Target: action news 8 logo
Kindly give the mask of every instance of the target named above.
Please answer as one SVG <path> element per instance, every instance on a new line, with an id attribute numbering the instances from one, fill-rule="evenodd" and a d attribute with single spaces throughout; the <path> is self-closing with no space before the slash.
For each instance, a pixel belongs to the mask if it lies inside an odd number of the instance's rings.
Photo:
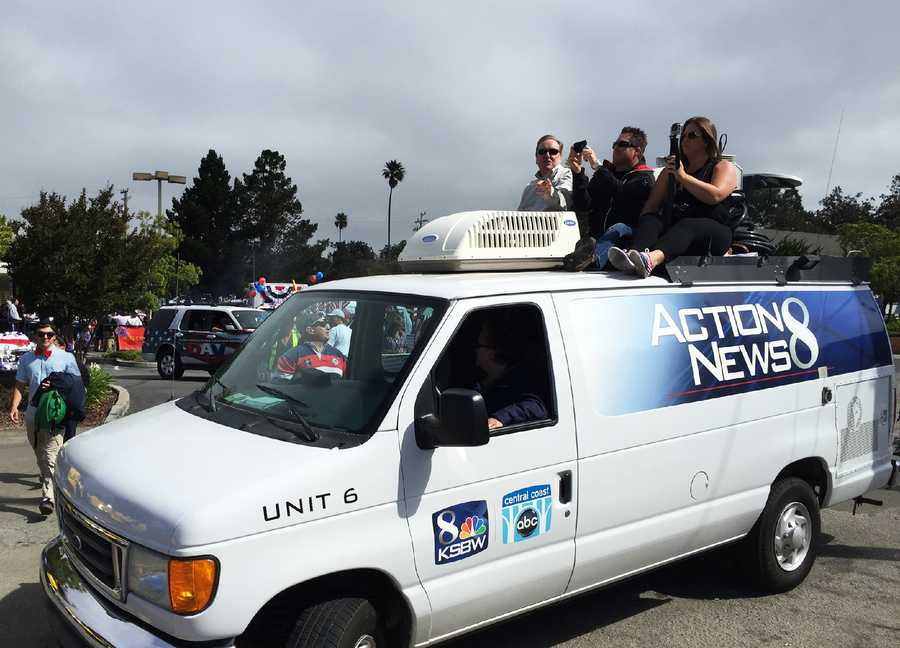
<path id="1" fill-rule="evenodd" d="M 435 564 L 439 565 L 453 562 L 467 558 L 487 549 L 489 540 L 489 521 L 487 504 L 485 500 L 456 504 L 433 514 L 433 527 L 435 554 Z"/>

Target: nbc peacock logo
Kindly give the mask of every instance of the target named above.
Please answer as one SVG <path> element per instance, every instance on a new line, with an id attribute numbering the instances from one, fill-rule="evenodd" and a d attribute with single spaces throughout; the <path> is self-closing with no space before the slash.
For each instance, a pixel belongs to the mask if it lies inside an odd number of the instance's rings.
<path id="1" fill-rule="evenodd" d="M 457 504 L 433 513 L 433 526 L 435 553 L 435 564 L 444 564 L 464 559 L 487 549 L 489 540 L 489 518 L 486 500 L 480 500 Z"/>

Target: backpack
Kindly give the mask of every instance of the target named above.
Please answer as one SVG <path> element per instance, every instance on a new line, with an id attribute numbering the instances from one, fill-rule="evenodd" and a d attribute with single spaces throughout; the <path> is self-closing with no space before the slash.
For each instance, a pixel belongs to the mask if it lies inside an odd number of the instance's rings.
<path id="1" fill-rule="evenodd" d="M 67 410 L 65 400 L 56 389 L 50 389 L 43 393 L 40 398 L 35 415 L 35 430 L 46 429 L 52 432 L 57 426 L 61 424 L 66 415 Z"/>

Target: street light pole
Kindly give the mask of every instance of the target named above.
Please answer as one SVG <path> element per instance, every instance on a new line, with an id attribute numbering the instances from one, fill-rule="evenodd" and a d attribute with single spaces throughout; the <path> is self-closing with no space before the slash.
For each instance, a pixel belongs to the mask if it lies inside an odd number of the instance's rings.
<path id="1" fill-rule="evenodd" d="M 149 181 L 156 180 L 158 184 L 158 218 L 162 218 L 162 185 L 163 181 L 182 185 L 186 184 L 186 176 L 172 175 L 167 171 L 156 170 L 153 174 L 145 172 L 134 172 L 132 175 L 134 181 Z M 178 252 L 176 271 L 176 300 L 177 302 L 180 290 L 179 280 L 180 264 L 180 248 Z"/>
<path id="2" fill-rule="evenodd" d="M 140 172 L 133 172 L 133 181 L 149 181 L 156 180 L 158 183 L 158 217 L 162 217 L 162 193 L 161 188 L 163 181 L 176 184 L 186 184 L 186 176 L 170 175 L 168 171 L 162 171 L 158 170 L 154 173 Z"/>

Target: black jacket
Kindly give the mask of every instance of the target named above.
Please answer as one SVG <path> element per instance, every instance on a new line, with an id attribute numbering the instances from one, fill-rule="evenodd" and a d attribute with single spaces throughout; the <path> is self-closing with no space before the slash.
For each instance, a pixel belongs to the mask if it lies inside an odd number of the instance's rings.
<path id="1" fill-rule="evenodd" d="M 83 420 L 86 415 L 86 390 L 81 377 L 63 372 L 52 372 L 47 379 L 50 385 L 49 389 L 56 389 L 66 403 L 66 415 L 63 421 L 65 430 L 64 435 L 64 442 L 75 435 L 77 423 Z M 31 399 L 32 405 L 37 406 L 43 393 L 49 390 L 38 389 Z"/>
<path id="2" fill-rule="evenodd" d="M 578 174 L 573 174 L 573 204 L 576 212 L 589 212 L 589 231 L 591 236 L 598 238 L 613 224 L 622 223 L 634 228 L 644 205 L 648 199 L 654 183 L 653 170 L 642 163 L 626 171 L 614 171 L 605 166 L 598 167 L 589 181 L 584 170 Z"/>

